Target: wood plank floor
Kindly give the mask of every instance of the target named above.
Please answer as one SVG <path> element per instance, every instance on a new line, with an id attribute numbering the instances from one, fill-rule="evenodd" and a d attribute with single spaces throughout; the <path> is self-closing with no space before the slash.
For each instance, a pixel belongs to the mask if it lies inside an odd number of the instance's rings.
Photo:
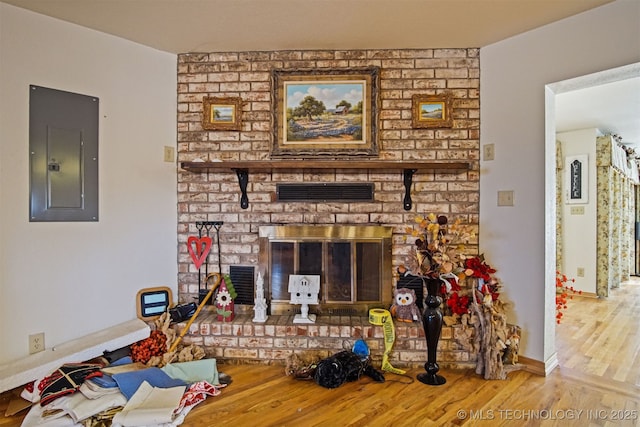
<path id="1" fill-rule="evenodd" d="M 546 378 L 521 371 L 512 372 L 506 381 L 485 381 L 470 371 L 441 370 L 448 383 L 437 387 L 425 385 L 414 379 L 421 369 L 409 371 L 407 376 L 386 374 L 386 382 L 381 384 L 366 378 L 331 390 L 323 388 L 310 381 L 295 380 L 284 375 L 282 366 L 246 365 L 220 365 L 219 370 L 230 375 L 234 380 L 219 396 L 210 398 L 191 411 L 183 426 L 205 427 L 222 425 L 241 426 L 492 426 L 640 426 L 640 283 L 621 285 L 608 299 L 578 297 L 570 301 L 562 324 L 557 326 L 557 343 L 560 366 Z M 0 427 L 19 426 L 25 412 L 17 416 L 0 418 Z M 7 393 L 0 398 L 0 412 L 4 413 L 8 400 Z"/>

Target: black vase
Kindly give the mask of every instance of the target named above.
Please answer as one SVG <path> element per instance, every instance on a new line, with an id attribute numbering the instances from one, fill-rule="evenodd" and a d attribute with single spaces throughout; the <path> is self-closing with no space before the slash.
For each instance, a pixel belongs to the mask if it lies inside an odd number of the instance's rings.
<path id="1" fill-rule="evenodd" d="M 424 384 L 433 385 L 441 385 L 446 383 L 446 379 L 438 374 L 439 368 L 437 361 L 437 347 L 442 327 L 443 317 L 440 307 L 442 299 L 439 295 L 439 291 L 442 281 L 437 278 L 424 278 L 427 290 L 427 296 L 425 302 L 425 306 L 422 317 L 423 326 L 427 345 L 427 361 L 424 366 L 427 373 L 418 374 L 417 379 Z"/>

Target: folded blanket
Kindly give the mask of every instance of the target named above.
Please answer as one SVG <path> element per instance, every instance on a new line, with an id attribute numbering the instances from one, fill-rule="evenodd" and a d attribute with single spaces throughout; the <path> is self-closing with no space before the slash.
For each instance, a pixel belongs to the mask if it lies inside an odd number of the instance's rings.
<path id="1" fill-rule="evenodd" d="M 104 365 L 89 363 L 66 363 L 59 368 L 47 377 L 43 378 L 39 385 L 41 390 L 40 397 L 40 404 L 44 406 L 56 399 L 62 396 L 74 393 L 86 379 L 103 375 L 100 370 Z"/>
<path id="2" fill-rule="evenodd" d="M 193 361 L 173 363 L 166 365 L 161 368 L 164 372 L 172 378 L 182 380 L 188 383 L 193 383 L 203 381 L 216 385 L 219 384 L 219 378 L 216 363 L 216 359 L 203 359 Z"/>
<path id="3" fill-rule="evenodd" d="M 190 409 L 206 399 L 209 396 L 217 396 L 221 393 L 220 388 L 224 387 L 227 385 L 219 386 L 215 386 L 205 381 L 201 381 L 191 385 L 184 394 L 178 407 L 175 411 L 176 415 L 186 408 Z"/>
<path id="4" fill-rule="evenodd" d="M 175 415 L 173 422 L 159 427 L 172 427 L 181 425 L 188 414 L 196 405 L 205 400 L 209 396 L 216 396 L 221 393 L 220 388 L 226 387 L 226 385 L 214 386 L 204 381 L 192 384 L 182 397 L 179 407 L 174 411 Z"/>
<path id="5" fill-rule="evenodd" d="M 117 389 L 118 385 L 112 377 L 112 376 L 103 372 L 103 375 L 98 377 L 91 378 L 91 381 L 103 388 L 110 388 Z"/>
<path id="6" fill-rule="evenodd" d="M 169 376 L 159 368 L 155 367 L 151 367 L 146 369 L 116 374 L 112 375 L 122 393 L 129 401 L 143 383 L 147 382 L 150 386 L 160 388 L 166 388 L 182 386 L 183 391 L 187 383 L 179 379 L 174 379 Z"/>
<path id="7" fill-rule="evenodd" d="M 88 399 L 95 399 L 103 396 L 109 394 L 118 394 L 121 392 L 117 386 L 113 387 L 104 387 L 97 383 L 92 379 L 85 381 L 80 387 L 78 391 Z"/>
<path id="8" fill-rule="evenodd" d="M 46 409 L 39 405 L 33 405 L 25 417 L 22 422 L 21 427 L 75 427 L 80 425 L 75 422 L 66 414 L 62 411 L 59 411 L 58 413 L 48 417 L 44 417 L 43 413 Z"/>
<path id="9" fill-rule="evenodd" d="M 125 406 L 127 402 L 123 394 L 119 392 L 109 394 L 93 399 L 89 399 L 81 393 L 77 393 L 67 396 L 62 397 L 44 408 L 47 411 L 55 412 L 59 410 L 70 416 L 76 422 L 80 422 L 99 413 L 112 408 Z"/>
<path id="10" fill-rule="evenodd" d="M 174 412 L 180 403 L 185 390 L 185 386 L 181 386 L 169 388 L 159 388 L 151 386 L 148 382 L 143 381 L 135 393 L 129 400 L 122 411 L 114 416 L 113 421 L 113 427 L 121 426 L 125 427 L 130 426 L 156 426 L 171 423 L 174 419 Z"/>

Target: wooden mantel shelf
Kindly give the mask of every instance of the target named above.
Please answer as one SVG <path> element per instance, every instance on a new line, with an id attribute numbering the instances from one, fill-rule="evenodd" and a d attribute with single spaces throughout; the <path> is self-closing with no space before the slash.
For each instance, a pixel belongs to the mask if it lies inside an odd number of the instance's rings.
<path id="1" fill-rule="evenodd" d="M 467 162 L 431 161 L 391 161 L 369 160 L 315 160 L 305 159 L 300 160 L 227 161 L 209 162 L 181 162 L 181 168 L 187 171 L 198 173 L 231 170 L 235 171 L 238 177 L 240 189 L 242 194 L 240 204 L 242 209 L 247 209 L 249 204 L 247 193 L 248 175 L 250 171 L 269 171 L 285 169 L 294 170 L 340 169 L 347 170 L 362 169 L 377 170 L 403 170 L 405 193 L 403 204 L 405 210 L 410 210 L 412 206 L 410 190 L 414 173 L 420 170 L 452 170 L 465 171 L 470 169 L 471 164 Z"/>
<path id="2" fill-rule="evenodd" d="M 263 170 L 292 169 L 370 169 L 405 170 L 409 169 L 418 170 L 448 170 L 452 169 L 463 170 L 467 170 L 471 167 L 469 162 L 425 161 L 391 161 L 369 160 L 313 160 L 306 159 L 302 160 L 283 160 L 239 161 L 200 162 L 194 161 L 181 163 L 181 168 L 188 171 L 195 172 L 203 172 L 217 170 L 236 170 L 241 169 L 254 171 Z"/>

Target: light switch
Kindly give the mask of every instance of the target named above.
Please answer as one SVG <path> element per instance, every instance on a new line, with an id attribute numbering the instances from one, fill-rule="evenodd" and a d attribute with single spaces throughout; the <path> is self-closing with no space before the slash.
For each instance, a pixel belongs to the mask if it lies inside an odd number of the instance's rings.
<path id="1" fill-rule="evenodd" d="M 501 191 L 498 191 L 498 196 L 497 205 L 500 206 L 514 206 L 514 191 L 512 190 L 505 190 Z"/>
<path id="2" fill-rule="evenodd" d="M 494 160 L 495 158 L 495 147 L 493 143 L 489 144 L 485 144 L 483 147 L 483 160 L 487 161 L 490 160 Z"/>
<path id="3" fill-rule="evenodd" d="M 175 155 L 175 151 L 174 147 L 168 146 L 164 146 L 164 162 L 173 162 L 174 160 Z"/>

